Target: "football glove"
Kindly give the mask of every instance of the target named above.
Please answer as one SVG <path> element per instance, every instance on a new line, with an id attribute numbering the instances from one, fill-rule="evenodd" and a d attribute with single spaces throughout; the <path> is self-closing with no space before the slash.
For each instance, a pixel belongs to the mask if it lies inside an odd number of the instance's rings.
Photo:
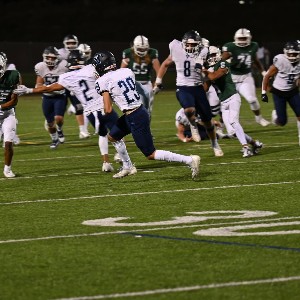
<path id="1" fill-rule="evenodd" d="M 195 71 L 200 74 L 202 73 L 203 65 L 204 62 L 202 57 L 200 56 L 198 56 L 195 60 Z"/>
<path id="2" fill-rule="evenodd" d="M 26 94 L 28 94 L 33 92 L 33 89 L 31 88 L 29 88 L 24 85 L 19 85 L 13 92 L 13 93 L 18 95 L 19 96 Z"/>
<path id="3" fill-rule="evenodd" d="M 163 85 L 161 84 L 155 84 L 154 89 L 153 87 L 153 91 L 154 95 L 158 94 L 163 88 Z"/>
<path id="4" fill-rule="evenodd" d="M 267 94 L 262 94 L 261 96 L 261 100 L 264 102 L 268 103 L 268 98 Z"/>

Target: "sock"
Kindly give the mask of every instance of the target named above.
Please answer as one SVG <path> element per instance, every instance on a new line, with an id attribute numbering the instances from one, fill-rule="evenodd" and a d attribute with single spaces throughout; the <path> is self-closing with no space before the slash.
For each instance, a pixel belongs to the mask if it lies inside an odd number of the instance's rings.
<path id="1" fill-rule="evenodd" d="M 58 140 L 58 136 L 57 132 L 50 134 L 51 139 L 54 141 Z"/>
<path id="2" fill-rule="evenodd" d="M 155 160 L 159 160 L 171 162 L 180 162 L 184 163 L 188 165 L 191 164 L 192 160 L 191 156 L 188 156 L 175 153 L 169 151 L 161 150 L 156 150 L 155 153 L 154 158 Z"/>
<path id="3" fill-rule="evenodd" d="M 108 141 L 107 134 L 106 136 L 102 137 L 104 136 L 99 136 L 98 143 L 101 155 L 105 155 L 108 154 Z"/>
<path id="4" fill-rule="evenodd" d="M 129 169 L 132 168 L 132 163 L 126 148 L 126 146 L 123 140 L 119 140 L 121 141 L 112 142 L 112 144 L 115 148 L 119 155 L 122 161 L 124 170 L 125 169 Z"/>
<path id="5" fill-rule="evenodd" d="M 300 139 L 300 122 L 298 119 L 297 121 L 298 135 Z"/>
<path id="6" fill-rule="evenodd" d="M 10 166 L 6 165 L 4 167 L 4 171 L 7 172 L 11 170 L 11 164 Z"/>

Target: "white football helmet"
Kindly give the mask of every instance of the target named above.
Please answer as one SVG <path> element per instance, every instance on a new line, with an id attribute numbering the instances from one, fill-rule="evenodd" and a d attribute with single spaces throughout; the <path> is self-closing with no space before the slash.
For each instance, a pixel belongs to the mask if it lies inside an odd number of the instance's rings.
<path id="1" fill-rule="evenodd" d="M 0 52 L 0 79 L 3 76 L 6 70 L 7 58 L 5 53 L 4 52 Z"/>
<path id="2" fill-rule="evenodd" d="M 90 59 L 92 55 L 92 51 L 90 46 L 87 44 L 85 44 L 83 43 L 79 45 L 77 49 L 81 51 L 84 55 L 84 58 L 86 61 Z"/>
<path id="3" fill-rule="evenodd" d="M 203 46 L 208 48 L 210 45 L 210 44 L 209 40 L 208 40 L 204 38 L 202 38 L 201 41 Z"/>
<path id="4" fill-rule="evenodd" d="M 47 66 L 51 67 L 55 66 L 58 62 L 59 59 L 58 58 L 59 54 L 57 48 L 52 46 L 50 46 L 44 49 L 42 56 L 43 56 L 43 60 L 46 64 Z"/>
<path id="5" fill-rule="evenodd" d="M 300 45 L 298 41 L 291 41 L 286 43 L 283 50 L 284 50 L 284 54 L 287 59 L 292 63 L 298 62 L 300 59 Z"/>
<path id="6" fill-rule="evenodd" d="M 148 38 L 142 35 L 137 35 L 139 36 L 136 36 L 133 42 L 133 47 L 135 54 L 139 56 L 140 57 L 145 57 L 149 49 L 149 43 Z"/>
<path id="7" fill-rule="evenodd" d="M 221 51 L 218 47 L 212 46 L 210 46 L 207 58 L 207 62 L 209 66 L 213 66 L 214 65 L 219 61 L 221 60 L 222 54 L 221 56 Z"/>
<path id="8" fill-rule="evenodd" d="M 65 36 L 63 42 L 65 49 L 69 50 L 73 50 L 77 48 L 78 46 L 78 38 L 74 35 L 70 34 L 72 35 L 69 35 Z"/>
<path id="9" fill-rule="evenodd" d="M 239 28 L 241 29 L 237 30 L 234 36 L 234 41 L 235 45 L 239 46 L 240 47 L 245 47 L 251 44 L 252 36 L 249 30 L 245 28 Z"/>

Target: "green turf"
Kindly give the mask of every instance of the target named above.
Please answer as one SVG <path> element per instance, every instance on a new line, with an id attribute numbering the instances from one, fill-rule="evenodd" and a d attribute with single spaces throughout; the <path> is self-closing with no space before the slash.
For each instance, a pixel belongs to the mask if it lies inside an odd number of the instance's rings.
<path id="1" fill-rule="evenodd" d="M 14 148 L 13 170 L 18 177 L 12 179 L 0 178 L 1 189 L 0 198 L 0 300 L 76 299 L 143 299 L 147 300 L 218 299 L 229 299 L 298 300 L 300 293 L 300 272 L 299 153 L 300 149 L 295 117 L 289 108 L 289 122 L 283 129 L 273 125 L 262 127 L 256 123 L 247 103 L 242 101 L 241 122 L 246 132 L 265 144 L 259 155 L 244 160 L 240 151 L 241 147 L 237 140 L 220 140 L 225 157 L 214 157 L 209 141 L 205 140 L 198 143 L 181 143 L 175 136 L 175 114 L 180 107 L 173 91 L 164 91 L 156 96 L 152 120 L 152 128 L 156 148 L 184 154 L 201 154 L 200 178 L 192 181 L 190 169 L 181 164 L 146 160 L 134 144 L 131 135 L 126 138 L 128 151 L 138 170 L 138 174 L 118 180 L 112 178 L 112 174 L 101 172 L 101 158 L 99 154 L 97 135 L 85 140 L 78 139 L 79 131 L 74 116 L 66 115 L 64 129 L 67 141 L 55 150 L 49 150 L 50 138 L 44 127 L 40 96 L 21 96 L 17 107 L 18 133 L 22 143 Z M 83 221 L 120 217 L 125 219 L 103 226 L 84 226 Z M 221 236 L 203 235 L 208 229 L 232 227 L 233 236 Z M 240 211 L 266 211 L 275 213 L 268 216 L 240 218 Z M 261 104 L 264 117 L 270 120 L 272 101 Z M 111 144 L 109 148 L 111 161 L 115 152 Z M 116 170 L 120 165 L 113 163 Z"/>

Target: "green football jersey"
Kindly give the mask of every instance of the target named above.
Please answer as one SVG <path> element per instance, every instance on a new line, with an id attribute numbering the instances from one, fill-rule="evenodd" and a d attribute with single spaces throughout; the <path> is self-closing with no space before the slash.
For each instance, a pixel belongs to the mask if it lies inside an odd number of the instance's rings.
<path id="1" fill-rule="evenodd" d="M 216 88 L 220 101 L 223 101 L 227 99 L 236 93 L 236 89 L 235 84 L 232 80 L 229 63 L 221 60 L 222 61 L 217 62 L 213 67 L 214 71 L 216 71 L 220 68 L 228 68 L 228 73 L 217 79 L 213 82 L 213 84 Z"/>
<path id="2" fill-rule="evenodd" d="M 243 47 L 236 46 L 234 42 L 230 42 L 223 45 L 222 50 L 224 52 L 228 52 L 232 54 L 230 65 L 231 73 L 235 75 L 242 75 L 250 73 L 252 64 L 256 56 L 256 54 L 258 50 L 258 44 L 255 42 L 251 42 L 249 46 Z"/>
<path id="3" fill-rule="evenodd" d="M 0 105 L 9 101 L 11 97 L 11 95 L 14 89 L 16 88 L 20 81 L 20 73 L 16 70 L 6 70 L 4 74 L 0 79 Z M 11 107 L 7 108 L 2 110 L 7 110 L 13 108 Z"/>
<path id="4" fill-rule="evenodd" d="M 133 71 L 135 75 L 136 81 L 145 81 L 143 82 L 151 81 L 152 71 L 153 69 L 152 60 L 158 58 L 158 50 L 150 47 L 145 57 L 140 57 L 135 54 L 133 49 L 132 48 L 128 48 L 123 51 L 122 58 L 125 59 L 129 59 L 129 63 L 127 67 Z"/>

